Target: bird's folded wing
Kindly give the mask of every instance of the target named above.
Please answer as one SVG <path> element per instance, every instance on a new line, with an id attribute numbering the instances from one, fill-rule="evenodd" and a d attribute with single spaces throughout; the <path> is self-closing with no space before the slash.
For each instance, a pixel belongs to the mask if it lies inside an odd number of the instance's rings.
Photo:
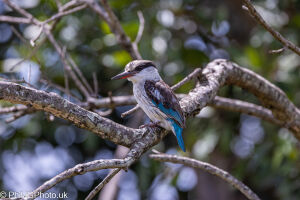
<path id="1" fill-rule="evenodd" d="M 147 95 L 151 100 L 153 104 L 169 117 L 175 121 L 180 127 L 184 128 L 185 124 L 185 119 L 177 98 L 171 89 L 167 84 L 162 81 L 160 81 L 156 82 L 147 80 L 145 83 L 144 87 Z"/>

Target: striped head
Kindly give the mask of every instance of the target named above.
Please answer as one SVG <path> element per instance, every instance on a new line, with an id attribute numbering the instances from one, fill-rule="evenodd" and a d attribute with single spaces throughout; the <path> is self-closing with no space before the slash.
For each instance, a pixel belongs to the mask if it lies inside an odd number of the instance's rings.
<path id="1" fill-rule="evenodd" d="M 131 62 L 130 62 L 126 65 L 125 70 L 124 72 L 113 77 L 112 80 L 123 79 L 127 78 L 130 81 L 134 83 L 144 82 L 146 80 L 152 80 L 157 81 L 161 80 L 161 78 L 154 63 L 152 61 L 146 60 L 135 60 Z"/>

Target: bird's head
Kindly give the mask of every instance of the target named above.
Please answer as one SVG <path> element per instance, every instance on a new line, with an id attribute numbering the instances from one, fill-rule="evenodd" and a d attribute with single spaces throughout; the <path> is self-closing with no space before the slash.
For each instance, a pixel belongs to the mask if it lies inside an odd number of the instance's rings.
<path id="1" fill-rule="evenodd" d="M 161 78 L 154 63 L 152 61 L 146 60 L 135 60 L 131 62 L 130 62 L 126 65 L 125 70 L 124 72 L 112 77 L 112 80 L 123 79 L 127 78 L 130 81 L 134 83 L 136 83 L 147 80 L 153 80 L 157 81 L 161 79 Z"/>

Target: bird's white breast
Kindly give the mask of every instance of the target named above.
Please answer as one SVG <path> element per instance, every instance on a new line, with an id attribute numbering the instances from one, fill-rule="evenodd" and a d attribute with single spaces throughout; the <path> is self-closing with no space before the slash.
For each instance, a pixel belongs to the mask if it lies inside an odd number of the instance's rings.
<path id="1" fill-rule="evenodd" d="M 160 122 L 160 124 L 159 125 L 168 130 L 172 130 L 171 124 L 166 120 L 167 118 L 167 116 L 162 112 L 153 104 L 151 100 L 146 93 L 144 87 L 144 82 L 145 81 L 133 84 L 133 93 L 138 104 L 143 110 L 151 120 L 151 121 L 156 122 Z"/>

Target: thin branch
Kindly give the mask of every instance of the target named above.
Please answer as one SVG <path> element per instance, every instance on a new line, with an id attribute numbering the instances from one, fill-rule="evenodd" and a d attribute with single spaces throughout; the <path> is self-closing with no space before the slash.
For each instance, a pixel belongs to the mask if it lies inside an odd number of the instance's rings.
<path id="1" fill-rule="evenodd" d="M 93 79 L 94 91 L 94 95 L 97 99 L 98 92 L 99 94 L 99 89 L 98 85 L 99 83 L 98 82 L 97 73 L 95 72 L 92 73 Z"/>
<path id="2" fill-rule="evenodd" d="M 199 76 L 200 72 L 201 74 L 201 70 L 202 69 L 198 68 L 196 69 L 182 80 L 176 84 L 171 87 L 174 92 L 176 90 L 186 83 L 192 79 L 198 76 Z"/>
<path id="3" fill-rule="evenodd" d="M 106 0 L 101 0 L 101 2 L 105 10 L 94 0 L 85 0 L 86 2 L 92 10 L 96 13 L 104 20 L 105 20 L 110 28 L 111 32 L 114 33 L 120 45 L 127 51 L 128 51 L 131 56 L 134 60 L 137 59 L 142 59 L 142 58 L 137 48 L 133 44 L 128 36 L 123 29 L 118 19 L 114 13 Z"/>
<path id="4" fill-rule="evenodd" d="M 15 17 L 2 15 L 0 17 L 0 22 L 4 22 L 15 23 L 30 24 L 31 22 L 32 21 L 28 18 L 19 17 Z"/>
<path id="5" fill-rule="evenodd" d="M 19 32 L 14 26 L 10 26 L 10 27 L 12 31 L 25 45 L 30 46 L 29 42 L 23 37 L 21 33 L 19 33 Z"/>
<path id="6" fill-rule="evenodd" d="M 80 79 L 85 87 L 86 87 L 89 93 L 92 94 L 93 92 L 93 91 L 90 85 L 85 77 L 81 71 L 78 66 L 69 54 L 67 57 L 67 58 L 74 70 L 77 74 Z"/>
<path id="7" fill-rule="evenodd" d="M 82 4 L 82 5 L 75 7 L 69 10 L 64 11 L 60 11 L 56 14 L 51 17 L 43 22 L 45 24 L 57 19 L 58 19 L 64 16 L 72 14 L 72 13 L 77 12 L 87 7 L 87 4 Z"/>
<path id="8" fill-rule="evenodd" d="M 57 184 L 65 180 L 77 175 L 81 175 L 87 172 L 93 171 L 97 171 L 103 169 L 115 168 L 124 169 L 126 172 L 128 169 L 128 167 L 141 157 L 142 154 L 150 148 L 149 143 L 142 142 L 142 140 L 137 140 L 137 143 L 133 144 L 131 148 L 124 159 L 120 159 L 98 160 L 85 163 L 76 165 L 75 167 L 69 169 L 64 171 L 56 176 L 47 181 L 38 188 L 28 195 L 29 199 L 33 199 L 37 197 L 42 193 L 48 190 Z M 149 142 L 148 138 L 143 139 Z M 153 139 L 155 138 L 150 138 Z"/>
<path id="9" fill-rule="evenodd" d="M 118 168 L 120 169 L 129 167 L 134 161 L 134 159 L 130 157 L 127 157 L 123 159 L 97 160 L 81 164 L 79 164 L 74 167 L 64 171 L 47 181 L 38 188 L 28 195 L 29 199 L 34 199 L 38 197 L 41 193 L 43 193 L 64 180 L 68 179 L 77 175 L 81 175 L 86 173 L 88 172 L 102 170 L 100 169 Z"/>
<path id="10" fill-rule="evenodd" d="M 5 120 L 6 123 L 10 123 L 28 114 L 30 114 L 36 112 L 36 110 L 34 108 L 28 107 L 27 108 L 19 112 L 14 113 L 13 115 Z"/>
<path id="11" fill-rule="evenodd" d="M 89 194 L 85 199 L 86 200 L 92 200 L 99 191 L 114 177 L 121 169 L 120 168 L 112 170 L 112 172 L 105 177 L 100 183 L 100 184 L 95 187 Z"/>
<path id="12" fill-rule="evenodd" d="M 9 6 L 11 8 L 24 16 L 30 20 L 31 20 L 31 22 L 37 23 L 39 22 L 35 19 L 34 18 L 31 14 L 22 8 L 20 7 L 16 4 L 9 0 L 3 0 L 3 2 Z"/>
<path id="13" fill-rule="evenodd" d="M 267 53 L 274 54 L 278 54 L 284 52 L 286 49 L 286 47 L 284 47 L 279 49 L 273 50 L 271 50 Z"/>
<path id="14" fill-rule="evenodd" d="M 55 2 L 57 6 L 59 11 L 61 11 L 62 3 L 61 4 L 60 0 L 55 0 Z"/>
<path id="15" fill-rule="evenodd" d="M 145 20 L 142 12 L 140 11 L 137 12 L 139 19 L 139 23 L 140 23 L 137 35 L 135 41 L 132 43 L 135 43 L 137 45 L 140 41 L 142 37 L 144 29 L 145 24 Z"/>
<path id="16" fill-rule="evenodd" d="M 261 25 L 276 39 L 285 47 L 286 47 L 294 52 L 300 56 L 300 48 L 287 39 L 282 36 L 279 32 L 275 30 L 266 23 L 266 22 L 257 11 L 251 3 L 251 1 L 249 0 L 242 0 L 247 8 L 247 10 L 252 17 Z"/>
<path id="17" fill-rule="evenodd" d="M 260 198 L 247 186 L 233 176 L 227 172 L 215 166 L 208 163 L 193 159 L 185 157 L 174 155 L 170 155 L 162 153 L 156 151 L 154 152 L 158 154 L 153 154 L 149 155 L 149 157 L 155 160 L 163 162 L 168 162 L 182 164 L 190 167 L 197 168 L 198 168 L 207 172 L 213 175 L 217 176 L 225 181 L 245 195 L 248 199 L 253 200 L 260 200 Z"/>
<path id="18" fill-rule="evenodd" d="M 4 114 L 16 112 L 22 111 L 27 109 L 27 106 L 23 105 L 14 105 L 16 106 L 6 107 L 1 107 L 0 110 L 0 114 Z"/>
<path id="19" fill-rule="evenodd" d="M 41 27 L 42 30 L 46 35 L 48 39 L 52 44 L 56 50 L 59 54 L 61 58 L 63 64 L 66 70 L 70 75 L 71 79 L 72 78 L 76 85 L 79 89 L 85 96 L 87 98 L 91 97 L 90 96 L 89 92 L 87 90 L 78 78 L 66 60 L 66 57 L 62 49 L 59 45 L 54 37 L 51 32 L 51 28 L 53 28 L 47 24 L 45 24 L 42 22 L 41 22 L 35 18 L 28 12 L 22 8 L 17 5 L 13 3 L 8 0 L 4 0 L 5 3 L 13 9 L 30 19 L 32 23 L 36 25 Z"/>
<path id="20" fill-rule="evenodd" d="M 82 1 L 78 0 L 72 0 L 66 3 L 67 4 L 62 5 L 61 9 L 62 11 L 67 10 L 75 6 L 77 6 L 83 3 Z"/>
<path id="21" fill-rule="evenodd" d="M 72 69 L 70 65 L 68 63 L 66 59 L 66 58 L 65 54 L 64 54 L 62 49 L 57 42 L 52 34 L 48 28 L 44 29 L 45 33 L 49 40 L 52 44 L 60 56 L 61 58 L 61 60 L 66 70 L 69 74 L 70 76 L 73 80 L 76 85 L 79 89 L 85 96 L 87 98 L 91 97 L 89 93 L 83 84 Z"/>
<path id="22" fill-rule="evenodd" d="M 41 79 L 38 81 L 46 85 L 46 87 L 50 87 L 49 86 L 63 93 L 68 94 L 68 92 L 71 97 L 72 95 L 72 98 L 76 99 L 79 103 L 80 101 L 77 96 L 74 95 L 71 91 L 67 91 L 66 88 L 63 87 L 59 85 L 54 83 L 47 79 L 47 77 L 43 76 L 43 79 Z M 47 89 L 43 89 L 46 91 L 47 91 Z"/>
<path id="23" fill-rule="evenodd" d="M 30 59 L 31 58 L 36 54 L 38 50 L 46 40 L 47 39 L 43 39 L 38 45 L 35 45 L 33 49 L 27 57 L 26 55 L 26 57 L 15 64 L 9 69 L 9 71 L 13 71 L 15 68 L 16 67 L 25 61 Z"/>
<path id="24" fill-rule="evenodd" d="M 121 114 L 122 119 L 123 118 L 137 111 L 137 109 L 138 111 L 140 107 L 141 106 L 137 105 L 135 107 Z"/>
<path id="25" fill-rule="evenodd" d="M 108 183 L 104 186 L 100 193 L 98 197 L 99 200 L 114 200 L 118 190 L 118 184 L 121 178 L 123 172 L 119 172 L 121 173 L 116 174 L 114 178 Z M 120 145 L 118 145 L 115 151 L 115 153 L 114 157 L 117 158 L 124 158 L 128 153 L 129 149 Z M 137 122 L 139 120 L 134 120 L 134 122 Z M 132 119 L 131 121 L 133 121 Z"/>

